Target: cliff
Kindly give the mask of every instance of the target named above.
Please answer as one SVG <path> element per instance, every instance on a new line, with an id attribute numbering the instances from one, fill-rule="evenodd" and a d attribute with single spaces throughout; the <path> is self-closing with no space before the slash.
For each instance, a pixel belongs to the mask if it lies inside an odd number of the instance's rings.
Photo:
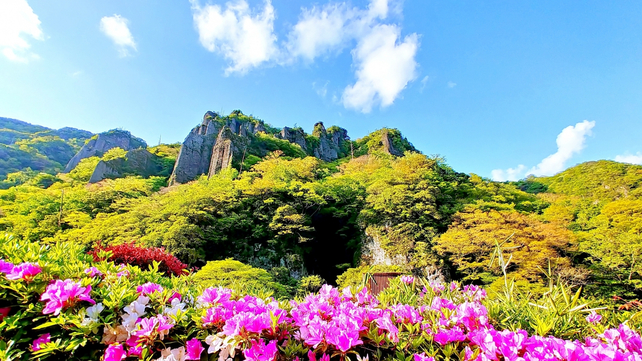
<path id="1" fill-rule="evenodd" d="M 126 151 L 141 148 L 147 148 L 147 145 L 145 141 L 130 134 L 130 132 L 121 130 L 111 130 L 107 132 L 98 134 L 89 139 L 73 158 L 68 162 L 63 172 L 63 173 L 67 173 L 74 169 L 79 162 L 83 159 L 95 156 L 101 157 L 104 153 L 113 148 L 118 147 Z"/>
<path id="2" fill-rule="evenodd" d="M 163 168 L 161 158 L 151 153 L 146 149 L 142 148 L 138 148 L 133 150 L 128 151 L 124 157 L 107 160 L 100 160 L 90 178 L 89 183 L 95 183 L 108 178 L 117 178 L 132 175 L 138 175 L 146 178 L 150 176 L 157 175 L 161 172 Z"/>
<path id="3" fill-rule="evenodd" d="M 203 175 L 213 176 L 223 169 L 230 167 L 241 170 L 246 170 L 270 152 L 280 150 L 285 157 L 301 157 L 312 156 L 327 162 L 331 162 L 344 157 L 364 155 L 374 151 L 383 152 L 399 157 L 406 151 L 417 151 L 396 129 L 381 129 L 355 142 L 351 141 L 345 129 L 335 126 L 326 129 L 322 122 L 315 123 L 312 134 L 306 134 L 300 127 L 276 129 L 253 117 L 236 110 L 228 116 L 222 116 L 214 112 L 208 111 L 199 125 L 192 129 L 183 142 L 170 179 L 170 184 L 177 184 L 189 182 Z"/>

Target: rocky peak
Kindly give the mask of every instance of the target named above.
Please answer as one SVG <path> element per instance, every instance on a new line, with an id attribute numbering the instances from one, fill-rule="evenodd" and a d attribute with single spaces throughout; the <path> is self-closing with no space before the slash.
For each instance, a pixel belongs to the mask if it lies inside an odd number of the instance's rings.
<path id="1" fill-rule="evenodd" d="M 302 128 L 294 128 L 284 127 L 279 134 L 279 138 L 286 140 L 292 143 L 297 144 L 305 151 L 309 150 L 308 149 L 305 133 Z"/>
<path id="2" fill-rule="evenodd" d="M 80 150 L 67 164 L 63 173 L 67 173 L 74 169 L 79 162 L 83 159 L 95 156 L 101 157 L 104 153 L 113 148 L 119 147 L 127 151 L 140 148 L 147 148 L 147 145 L 145 141 L 132 135 L 130 132 L 117 129 L 98 134 L 89 139 Z"/>

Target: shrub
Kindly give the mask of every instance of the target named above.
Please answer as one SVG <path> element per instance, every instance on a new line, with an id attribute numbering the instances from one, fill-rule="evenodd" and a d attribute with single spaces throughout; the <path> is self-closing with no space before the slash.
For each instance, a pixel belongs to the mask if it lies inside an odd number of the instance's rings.
<path id="1" fill-rule="evenodd" d="M 141 267 L 143 269 L 149 269 L 155 261 L 159 263 L 158 270 L 167 275 L 174 275 L 176 276 L 188 273 L 185 270 L 188 266 L 184 264 L 177 258 L 163 249 L 165 248 L 157 248 L 153 247 L 147 248 L 136 246 L 134 242 L 111 246 L 106 246 L 99 245 L 89 253 L 94 259 L 94 261 L 102 261 L 107 260 L 119 264 L 127 264 Z"/>

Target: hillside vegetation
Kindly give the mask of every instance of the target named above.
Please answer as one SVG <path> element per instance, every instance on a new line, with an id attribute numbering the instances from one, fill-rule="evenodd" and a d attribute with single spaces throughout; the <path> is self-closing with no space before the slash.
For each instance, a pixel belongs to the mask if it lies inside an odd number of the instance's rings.
<path id="1" fill-rule="evenodd" d="M 90 132 L 73 128 L 63 128 L 55 130 L 13 119 L 0 117 L 0 189 L 22 183 L 26 177 L 31 177 L 41 172 L 53 175 L 62 170 L 67 163 L 93 134 Z"/>
<path id="2" fill-rule="evenodd" d="M 148 150 L 166 160 L 164 172 L 147 178 L 133 175 L 86 184 L 99 157 L 85 158 L 68 175 L 29 175 L 16 185 L 0 191 L 0 230 L 22 239 L 44 243 L 73 242 L 86 248 L 135 242 L 138 246 L 163 247 L 190 266 L 202 267 L 211 261 L 232 260 L 266 271 L 260 275 L 280 284 L 279 292 L 293 292 L 302 278 L 314 275 L 332 283 L 340 276 L 340 284 L 355 284 L 372 269 L 410 272 L 436 280 L 457 280 L 487 286 L 490 291 L 498 290 L 503 283 L 503 271 L 523 290 L 540 294 L 552 274 L 571 285 L 580 285 L 596 295 L 638 297 L 642 292 L 642 203 L 640 185 L 642 166 L 603 161 L 581 164 L 552 177 L 534 178 L 512 183 L 500 183 L 454 170 L 438 157 L 429 157 L 418 152 L 397 130 L 384 129 L 395 148 L 406 152 L 395 156 L 382 148 L 380 131 L 347 144 L 341 158 L 328 163 L 300 151 L 299 146 L 273 136 L 279 131 L 268 126 L 254 136 L 262 142 L 276 146 L 263 157 L 245 158 L 245 168 L 231 166 L 210 177 L 204 176 L 190 183 L 167 186 L 170 166 L 177 155 L 177 146 L 162 145 Z M 493 255 L 499 243 L 510 263 L 502 270 Z M 103 154 L 103 159 L 124 156 L 116 149 Z"/>

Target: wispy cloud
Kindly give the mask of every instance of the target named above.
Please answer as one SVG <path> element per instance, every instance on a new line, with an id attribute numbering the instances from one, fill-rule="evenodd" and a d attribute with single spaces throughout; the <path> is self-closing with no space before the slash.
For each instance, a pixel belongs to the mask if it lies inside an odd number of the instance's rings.
<path id="1" fill-rule="evenodd" d="M 536 166 L 531 168 L 525 173 L 526 167 L 522 165 L 504 170 L 498 169 L 491 171 L 492 180 L 503 181 L 509 180 L 514 181 L 522 178 L 526 175 L 545 176 L 553 175 L 565 169 L 567 162 L 575 155 L 580 153 L 586 147 L 586 140 L 588 136 L 592 135 L 592 130 L 595 125 L 595 121 L 589 121 L 585 120 L 573 126 L 569 126 L 563 129 L 556 139 L 557 147 L 557 151 L 545 158 Z"/>
<path id="2" fill-rule="evenodd" d="M 2 0 L 0 3 L 0 47 L 4 56 L 12 61 L 25 63 L 32 59 L 38 58 L 38 55 L 29 51 L 31 46 L 27 40 L 30 37 L 36 40 L 44 40 L 44 35 L 40 25 L 40 20 L 26 0 Z"/>
<path id="3" fill-rule="evenodd" d="M 321 98 L 325 98 L 327 94 L 328 89 L 329 81 L 327 81 L 321 85 L 320 85 L 315 82 L 312 83 L 312 86 L 315 91 Z"/>
<path id="4" fill-rule="evenodd" d="M 345 106 L 368 114 L 375 106 L 385 107 L 391 105 L 408 83 L 416 78 L 417 63 L 415 58 L 419 45 L 419 35 L 412 33 L 402 38 L 400 25 L 386 21 L 390 13 L 400 11 L 400 0 L 393 3 L 388 0 L 371 0 L 367 8 L 352 7 L 348 2 L 335 2 L 309 8 L 303 8 L 297 22 L 288 33 L 284 42 L 279 43 L 274 31 L 275 11 L 270 0 L 266 0 L 262 9 L 252 11 L 245 0 L 227 3 L 224 8 L 218 5 L 201 6 L 198 0 L 190 0 L 195 24 L 201 44 L 209 51 L 222 54 L 230 63 L 225 74 L 236 73 L 243 74 L 262 65 L 291 65 L 299 61 L 310 63 L 321 57 L 338 54 L 345 49 L 352 48 L 353 67 L 355 71 L 355 82 L 344 89 L 340 102 Z"/>
<path id="5" fill-rule="evenodd" d="M 453 88 L 457 85 L 457 83 L 450 81 L 447 83 L 447 87 L 452 89 Z"/>
<path id="6" fill-rule="evenodd" d="M 125 57 L 131 55 L 130 51 L 137 52 L 137 46 L 128 26 L 128 20 L 120 15 L 116 14 L 115 15 L 103 17 L 100 22 L 100 30 L 109 38 L 114 42 L 118 50 L 120 57 Z"/>
<path id="7" fill-rule="evenodd" d="M 276 44 L 277 37 L 274 33 L 274 26 L 275 12 L 270 0 L 266 0 L 261 11 L 252 11 L 245 0 L 240 0 L 226 3 L 225 9 L 218 5 L 209 5 L 201 6 L 197 0 L 191 0 L 194 23 L 198 32 L 200 42 L 208 51 L 219 53 L 231 62 L 230 66 L 226 69 L 226 74 L 237 72 L 243 74 L 249 70 L 269 61 L 274 60 L 278 55 L 279 50 Z"/>
<path id="8" fill-rule="evenodd" d="M 505 170 L 500 169 L 496 169 L 491 171 L 491 177 L 493 180 L 501 182 L 506 181 L 516 181 L 523 177 L 524 171 L 526 170 L 526 166 L 520 164 L 520 165 L 515 168 L 509 168 Z"/>
<path id="9" fill-rule="evenodd" d="M 615 161 L 619 162 L 635 164 L 640 165 L 642 165 L 642 153 L 640 152 L 635 153 L 637 154 L 631 155 L 633 154 L 628 154 L 618 155 L 615 157 Z"/>
<path id="10" fill-rule="evenodd" d="M 424 92 L 423 91 L 427 84 L 429 80 L 429 76 L 424 76 L 421 81 L 421 85 L 420 92 Z"/>

